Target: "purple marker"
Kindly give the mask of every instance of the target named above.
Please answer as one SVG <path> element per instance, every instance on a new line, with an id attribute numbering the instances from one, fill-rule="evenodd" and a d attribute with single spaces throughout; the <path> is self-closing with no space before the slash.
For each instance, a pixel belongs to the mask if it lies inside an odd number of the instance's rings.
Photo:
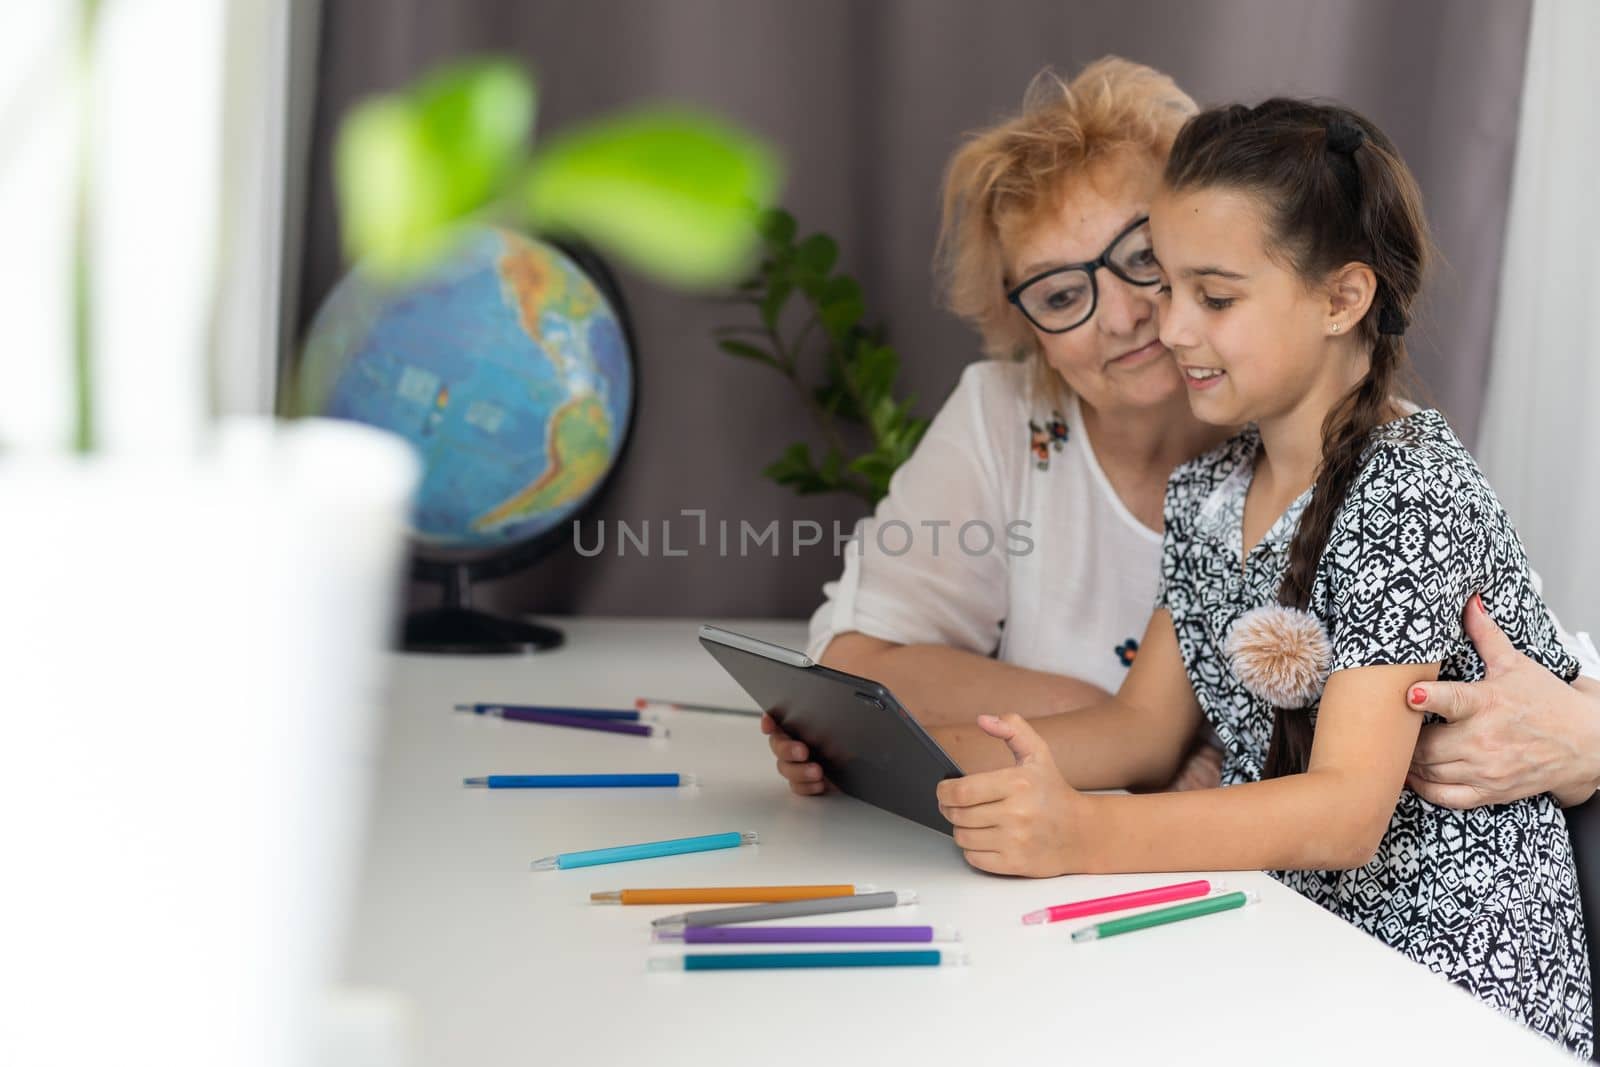
<path id="1" fill-rule="evenodd" d="M 870 926 L 768 926 L 714 925 L 710 926 L 689 926 L 682 929 L 656 929 L 653 933 L 653 940 L 702 944 L 758 943 L 922 943 L 960 941 L 960 934 L 957 930 L 921 925 Z"/>
<path id="2" fill-rule="evenodd" d="M 485 705 L 490 709 L 479 713 L 514 721 L 632 735 L 646 737 L 666 737 L 670 734 L 666 728 L 625 721 L 548 711 L 535 708 L 499 705 Z M 473 710 L 472 705 L 458 706 L 458 710 Z"/>
<path id="3" fill-rule="evenodd" d="M 508 704 L 502 703 L 455 704 L 455 710 L 490 716 L 515 718 L 517 714 L 525 712 L 544 714 L 554 714 L 593 719 L 638 722 L 646 719 L 640 710 Z M 653 715 L 648 721 L 654 721 Z"/>

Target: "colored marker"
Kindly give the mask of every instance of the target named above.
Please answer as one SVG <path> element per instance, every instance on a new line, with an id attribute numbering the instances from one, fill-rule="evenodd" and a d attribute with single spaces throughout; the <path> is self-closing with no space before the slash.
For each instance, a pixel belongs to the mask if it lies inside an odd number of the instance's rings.
<path id="1" fill-rule="evenodd" d="M 1116 911 L 1207 896 L 1213 890 L 1223 890 L 1226 882 L 1201 879 L 1187 882 L 1067 903 L 1028 913 L 1021 918 L 1024 924 L 1038 924 L 1091 916 Z"/>
<path id="2" fill-rule="evenodd" d="M 634 889 L 591 893 L 591 904 L 651 905 L 701 903 L 764 903 L 853 896 L 857 890 L 854 885 L 793 885 L 779 886 L 703 887 Z"/>
<path id="3" fill-rule="evenodd" d="M 1074 942 L 1086 942 L 1243 907 L 1247 904 L 1259 902 L 1259 895 L 1253 891 L 1238 891 L 1090 925 L 1074 931 L 1071 936 Z"/>
<path id="4" fill-rule="evenodd" d="M 691 943 L 922 943 L 960 941 L 959 931 L 923 925 L 857 926 L 734 926 L 701 926 L 677 928 L 658 928 L 652 931 L 652 940 Z"/>
<path id="5" fill-rule="evenodd" d="M 641 710 L 553 706 L 477 703 L 477 704 L 455 704 L 455 711 L 513 719 L 525 713 L 533 713 L 541 715 L 556 715 L 603 720 L 636 722 L 641 720 Z"/>
<path id="6" fill-rule="evenodd" d="M 662 774 L 636 774 L 505 775 L 493 775 L 463 779 L 464 786 L 494 789 L 589 788 L 632 787 L 689 787 L 697 784 L 698 778 L 693 774 L 666 773 Z"/>
<path id="7" fill-rule="evenodd" d="M 643 737 L 668 736 L 669 732 L 666 728 L 633 722 L 593 717 L 588 715 L 573 715 L 533 708 L 518 708 L 503 706 L 493 706 L 499 710 L 481 713 L 513 721 L 634 735 Z M 471 706 L 458 706 L 458 710 L 469 710 Z"/>
<path id="8" fill-rule="evenodd" d="M 731 832 L 725 833 L 636 844 L 560 854 L 536 859 L 531 865 L 531 869 L 537 871 L 573 868 L 737 847 L 758 842 L 758 835 L 754 832 Z"/>
<path id="9" fill-rule="evenodd" d="M 961 966 L 967 963 L 966 954 L 944 950 L 913 950 L 905 951 L 877 950 L 873 951 L 841 952 L 736 953 L 686 953 L 681 956 L 651 958 L 646 966 L 649 971 L 691 971 L 863 967 L 918 967 Z"/>
<path id="10" fill-rule="evenodd" d="M 648 697 L 640 697 L 635 700 L 635 707 L 642 711 L 652 707 L 659 707 L 677 711 L 693 711 L 718 714 L 753 717 L 759 717 L 764 713 L 759 710 L 695 703 L 677 702 Z"/>
<path id="11" fill-rule="evenodd" d="M 914 891 L 875 891 L 847 896 L 757 904 L 680 913 L 651 920 L 654 927 L 666 929 L 719 925 L 887 908 L 903 905 L 916 905 L 918 898 Z"/>

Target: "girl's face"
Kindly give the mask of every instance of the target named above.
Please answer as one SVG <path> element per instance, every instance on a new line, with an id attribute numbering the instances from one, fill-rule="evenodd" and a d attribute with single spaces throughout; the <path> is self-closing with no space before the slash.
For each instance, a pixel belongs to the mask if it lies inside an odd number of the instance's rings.
<path id="1" fill-rule="evenodd" d="M 1160 338 L 1173 354 L 1185 382 L 1193 415 L 1206 423 L 1228 426 L 1289 415 L 1318 392 L 1317 385 L 1348 373 L 1330 351 L 1329 300 L 1309 289 L 1297 273 L 1268 256 L 1266 227 L 1254 198 L 1227 188 L 1174 193 L 1163 189 L 1155 193 L 1151 209 L 1153 246 L 1164 276 Z"/>
<path id="2" fill-rule="evenodd" d="M 1102 267 L 1094 276 L 1099 298 L 1091 319 L 1063 334 L 1035 330 L 1046 360 L 1083 402 L 1100 412 L 1158 407 L 1181 395 L 1183 381 L 1157 335 L 1158 286 L 1134 286 Z M 1130 223 L 1148 213 L 1150 199 L 1159 184 L 1159 167 L 1142 159 L 1105 164 L 1100 172 L 1072 184 L 1046 221 L 1022 229 L 1002 242 L 1010 285 L 1061 265 L 1095 260 Z"/>

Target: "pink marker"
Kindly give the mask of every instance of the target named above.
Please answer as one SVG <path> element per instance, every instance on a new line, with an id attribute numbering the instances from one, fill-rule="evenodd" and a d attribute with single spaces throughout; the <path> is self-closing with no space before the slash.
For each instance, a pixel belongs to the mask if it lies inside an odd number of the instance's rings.
<path id="1" fill-rule="evenodd" d="M 1207 896 L 1214 889 L 1223 890 L 1227 883 L 1203 879 L 1063 904 L 1025 914 L 1022 918 L 1023 924 L 1038 924 L 1097 915 L 1117 911 Z"/>

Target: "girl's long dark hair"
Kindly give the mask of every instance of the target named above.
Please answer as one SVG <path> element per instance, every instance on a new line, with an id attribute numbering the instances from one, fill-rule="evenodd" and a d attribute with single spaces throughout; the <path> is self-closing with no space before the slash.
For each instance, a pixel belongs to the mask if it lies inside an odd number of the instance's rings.
<path id="1" fill-rule="evenodd" d="M 1237 105 L 1203 111 L 1181 129 L 1165 167 L 1164 182 L 1171 191 L 1223 188 L 1250 193 L 1264 209 L 1269 241 L 1308 285 L 1316 285 L 1350 261 L 1370 265 L 1377 279 L 1376 296 L 1355 332 L 1372 351 L 1368 373 L 1329 414 L 1324 423 L 1322 457 L 1311 500 L 1302 515 L 1291 548 L 1287 572 L 1279 591 L 1279 603 L 1306 610 L 1313 581 L 1336 517 L 1362 465 L 1366 445 L 1409 371 L 1401 333 L 1417 297 L 1432 248 L 1416 181 L 1388 138 L 1366 118 L 1341 106 L 1275 97 L 1252 109 Z M 1264 776 L 1270 778 L 1306 770 L 1313 730 L 1308 709 L 1277 708 Z"/>

